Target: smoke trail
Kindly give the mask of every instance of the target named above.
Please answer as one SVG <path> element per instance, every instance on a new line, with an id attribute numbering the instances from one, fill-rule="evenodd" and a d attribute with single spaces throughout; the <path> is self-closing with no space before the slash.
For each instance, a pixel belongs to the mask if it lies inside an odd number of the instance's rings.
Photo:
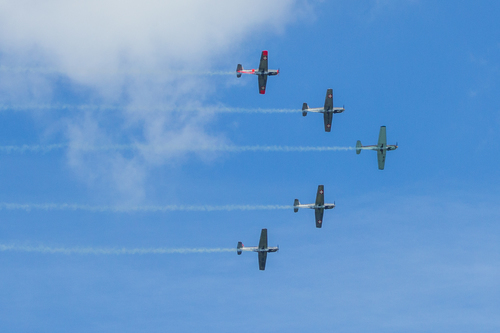
<path id="1" fill-rule="evenodd" d="M 134 70 L 134 69 L 114 71 L 105 71 L 95 68 L 101 73 L 111 75 L 115 74 L 136 75 L 144 75 L 161 77 L 163 75 L 178 75 L 201 76 L 233 75 L 237 76 L 236 75 L 236 71 L 210 71 L 202 70 L 198 71 L 186 70 L 162 70 L 156 71 Z M 0 66 L 0 72 L 27 73 L 50 74 L 65 74 L 63 71 L 52 68 L 28 67 L 16 67 Z"/>
<path id="2" fill-rule="evenodd" d="M 222 205 L 218 206 L 210 205 L 175 205 L 155 206 L 151 205 L 145 206 L 100 206 L 69 204 L 56 204 L 52 203 L 44 204 L 28 204 L 6 203 L 0 203 L 0 210 L 23 210 L 28 212 L 32 210 L 55 211 L 78 211 L 101 212 L 158 212 L 181 211 L 202 211 L 206 212 L 219 211 L 245 211 L 268 210 L 283 210 L 292 209 L 294 206 L 282 205 Z"/>
<path id="3" fill-rule="evenodd" d="M 32 253 L 55 254 L 63 254 L 68 255 L 75 254 L 88 255 L 86 254 L 95 255 L 133 255 L 156 254 L 178 254 L 201 253 L 211 253 L 232 252 L 236 252 L 236 248 L 135 248 L 131 249 L 121 248 L 99 248 L 85 247 L 67 248 L 57 247 L 35 246 L 24 246 L 0 244 L 0 252 L 25 252 Z"/>
<path id="4" fill-rule="evenodd" d="M 36 152 L 45 153 L 50 152 L 55 150 L 59 150 L 69 148 L 76 150 L 87 151 L 113 151 L 136 150 L 145 150 L 149 146 L 137 144 L 117 145 L 109 145 L 97 146 L 85 145 L 63 144 L 37 145 L 24 145 L 18 146 L 11 145 L 7 146 L 0 146 L 0 152 L 11 153 L 15 153 Z M 175 151 L 180 149 L 171 148 L 171 150 Z M 158 149 L 154 149 L 155 151 Z"/>
<path id="5" fill-rule="evenodd" d="M 170 71 L 165 71 L 161 73 L 170 74 L 183 75 L 187 75 L 198 76 L 196 75 L 203 76 L 207 76 L 228 75 L 232 75 L 236 76 L 236 71 L 190 71 L 172 70 L 168 70 Z M 148 75 L 150 74 L 149 72 Z"/>
<path id="6" fill-rule="evenodd" d="M 38 110 L 104 110 L 119 110 L 126 109 L 126 107 L 117 105 L 103 105 L 81 104 L 77 105 L 63 104 L 18 104 L 14 105 L 0 105 L 0 111 L 15 111 Z"/>
<path id="7" fill-rule="evenodd" d="M 0 66 L 0 71 L 4 72 L 25 73 L 29 73 L 50 74 L 58 74 L 62 72 L 55 69 L 49 68 L 28 67 L 14 67 Z"/>
<path id="8" fill-rule="evenodd" d="M 299 109 L 274 108 L 269 109 L 255 108 L 243 108 L 221 107 L 205 107 L 207 108 L 203 108 L 207 111 L 211 111 L 217 113 L 296 113 L 303 112 Z"/>
<path id="9" fill-rule="evenodd" d="M 68 146 L 67 144 L 53 144 L 51 145 L 32 145 L 10 146 L 0 146 L 0 152 L 10 153 L 14 153 L 14 152 L 18 153 L 33 152 L 39 152 L 44 153 L 49 152 L 55 150 L 59 150 L 65 148 L 69 147 Z"/>
<path id="10" fill-rule="evenodd" d="M 67 144 L 52 144 L 50 145 L 42 145 L 0 146 L 0 152 L 9 153 L 39 152 L 44 153 L 56 150 L 67 148 L 84 151 L 127 151 L 134 150 L 155 153 L 178 152 L 199 152 L 204 151 L 241 153 L 242 152 L 314 152 L 337 151 L 344 151 L 355 150 L 355 147 L 325 146 L 278 146 L 280 145 L 264 146 L 259 145 L 251 146 L 222 145 L 214 146 L 201 146 L 184 148 L 184 147 L 163 146 L 159 145 L 154 146 L 142 144 L 123 144 L 96 146 Z"/>
<path id="11" fill-rule="evenodd" d="M 109 105 L 99 105 L 83 104 L 79 105 L 59 104 L 27 104 L 25 105 L 0 105 L 0 111 L 16 111 L 39 110 L 65 110 L 69 111 L 73 110 L 114 111 L 120 110 L 137 111 L 148 110 L 174 113 L 175 112 L 192 112 L 197 111 L 205 113 L 250 113 L 261 113 L 265 114 L 274 113 L 298 113 L 302 111 L 299 109 L 273 108 L 268 109 L 258 108 L 239 108 L 218 106 L 200 107 L 180 107 L 176 108 L 168 106 L 131 106 Z"/>
<path id="12" fill-rule="evenodd" d="M 248 151 L 257 152 L 312 152 L 335 151 L 343 151 L 354 150 L 355 147 L 323 146 L 314 147 L 312 146 L 280 146 L 276 145 L 270 146 L 262 146 L 258 145 L 254 146 L 232 146 L 226 145 L 228 146 L 207 147 L 207 148 L 203 150 L 209 150 L 231 152 L 250 152 Z"/>

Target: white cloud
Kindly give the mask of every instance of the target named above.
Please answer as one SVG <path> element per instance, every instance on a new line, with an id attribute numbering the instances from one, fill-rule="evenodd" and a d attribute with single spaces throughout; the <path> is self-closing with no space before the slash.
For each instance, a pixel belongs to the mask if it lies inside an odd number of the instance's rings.
<path id="1" fill-rule="evenodd" d="M 3 1 L 0 5 L 0 41 L 3 50 L 12 49 L 22 53 L 35 49 L 44 54 L 46 63 L 53 66 L 71 78 L 84 83 L 95 84 L 110 72 L 119 72 L 131 67 L 141 70 L 156 70 L 167 67 L 189 65 L 200 61 L 206 64 L 210 57 L 236 45 L 251 31 L 260 30 L 265 38 L 268 33 L 281 29 L 286 22 L 294 18 L 295 0 L 277 0 L 270 2 L 264 0 L 244 1 L 225 0 L 213 1 L 188 0 L 180 1 L 162 1 L 152 0 L 140 1 L 96 0 L 79 1 L 51 0 L 47 1 Z M 29 58 L 33 55 L 23 54 Z"/>
<path id="2" fill-rule="evenodd" d="M 39 1 L 31 0 L 0 1 L 0 55 L 4 66 L 22 67 L 37 66 L 52 71 L 52 77 L 46 73 L 11 73 L 10 78 L 20 79 L 25 85 L 11 86 L 6 75 L 0 82 L 1 94 L 11 101 L 29 96 L 34 102 L 51 100 L 55 88 L 54 73 L 67 78 L 76 88 L 83 89 L 91 101 L 125 104 L 128 108 L 112 122 L 102 122 L 100 115 L 89 111 L 84 117 L 80 115 L 68 119 L 67 136 L 72 143 L 88 143 L 105 144 L 117 139 L 124 139 L 124 133 L 131 133 L 125 140 L 185 146 L 227 142 L 222 136 L 207 134 L 205 124 L 211 120 L 204 114 L 193 114 L 196 124 L 178 115 L 148 110 L 148 106 L 162 105 L 183 106 L 189 104 L 200 105 L 213 91 L 202 77 L 176 75 L 171 70 L 210 68 L 211 63 L 243 44 L 250 33 L 259 34 L 264 39 L 283 30 L 287 23 L 296 19 L 305 5 L 294 0 L 210 1 L 193 0 L 173 1 L 146 0 L 142 1 L 94 0 L 78 1 L 56 0 Z M 83 177 L 96 183 L 110 183 L 120 192 L 130 192 L 139 197 L 148 168 L 170 162 L 178 156 L 162 155 L 123 156 L 117 153 L 100 157 L 84 155 L 80 152 L 72 151 L 68 153 L 70 165 Z M 53 88 L 36 88 L 49 85 Z M 138 110 L 137 105 L 145 107 Z"/>

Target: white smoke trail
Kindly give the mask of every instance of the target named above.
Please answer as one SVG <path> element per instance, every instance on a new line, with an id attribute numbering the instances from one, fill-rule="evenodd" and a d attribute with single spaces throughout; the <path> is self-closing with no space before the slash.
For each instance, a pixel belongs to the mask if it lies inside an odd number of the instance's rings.
<path id="1" fill-rule="evenodd" d="M 3 72 L 24 73 L 29 73 L 50 74 L 57 74 L 62 72 L 55 69 L 49 68 L 29 67 L 14 67 L 0 66 L 0 71 Z"/>
<path id="2" fill-rule="evenodd" d="M 273 108 L 268 109 L 258 108 L 239 108 L 218 106 L 206 107 L 182 107 L 176 108 L 168 106 L 135 106 L 131 107 L 127 106 L 111 105 L 99 105 L 83 104 L 79 105 L 61 104 L 27 104 L 25 105 L 0 105 L 0 111 L 17 111 L 40 110 L 62 110 L 69 111 L 74 110 L 113 111 L 122 110 L 135 111 L 148 110 L 166 112 L 193 112 L 195 111 L 207 113 L 250 113 L 248 114 L 257 113 L 267 114 L 274 113 L 298 113 L 302 111 L 299 109 Z"/>
<path id="3" fill-rule="evenodd" d="M 335 151 L 343 151 L 354 150 L 355 147 L 323 146 L 280 146 L 276 145 L 270 146 L 262 146 L 258 145 L 254 146 L 232 146 L 226 145 L 228 146 L 208 147 L 202 150 L 209 150 L 231 152 L 250 152 L 248 151 L 257 152 L 312 152 Z"/>
<path id="4" fill-rule="evenodd" d="M 209 107 L 199 108 L 200 111 L 212 112 L 217 113 L 296 113 L 303 112 L 299 109 L 273 108 L 266 109 L 260 108 L 244 108 L 224 107 Z"/>
<path id="5" fill-rule="evenodd" d="M 18 104 L 14 105 L 0 105 L 0 111 L 15 111 L 38 110 L 122 110 L 126 108 L 124 106 L 114 105 L 103 105 L 81 104 L 77 105 L 63 104 Z"/>
<path id="6" fill-rule="evenodd" d="M 70 248 L 39 246 L 26 246 L 14 245 L 0 244 L 0 252 L 25 252 L 32 253 L 55 254 L 63 254 L 68 255 L 72 254 L 91 255 L 134 255 L 157 254 L 178 254 L 201 253 L 211 253 L 232 252 L 236 252 L 236 248 L 135 248 L 131 249 L 121 248 L 103 248 L 81 247 Z"/>
<path id="7" fill-rule="evenodd" d="M 133 150 L 156 153 L 169 152 L 199 152 L 203 151 L 226 152 L 233 152 L 237 153 L 246 152 L 314 152 L 337 151 L 344 151 L 355 150 L 355 147 L 325 146 L 278 146 L 280 145 L 264 146 L 259 145 L 251 146 L 222 145 L 214 146 L 203 146 L 183 148 L 168 146 L 136 144 L 123 144 L 96 146 L 67 144 L 52 144 L 50 145 L 42 145 L 0 146 L 0 152 L 9 153 L 39 152 L 43 153 L 66 148 L 70 148 L 74 150 L 89 151 L 128 151 Z"/>
<path id="8" fill-rule="evenodd" d="M 228 75 L 232 75 L 236 76 L 236 70 L 232 71 L 192 71 L 172 70 L 168 70 L 170 71 L 165 71 L 160 73 L 169 74 L 183 75 L 200 76 L 207 76 Z M 154 74 L 154 72 L 150 72 L 152 73 L 147 73 L 147 75 Z"/>
<path id="9" fill-rule="evenodd" d="M 110 75 L 116 74 L 135 75 L 142 75 L 155 76 L 160 77 L 164 75 L 178 75 L 201 76 L 231 75 L 236 76 L 236 70 L 232 71 L 210 71 L 202 70 L 198 71 L 174 70 L 169 70 L 149 71 L 129 69 L 124 71 L 108 71 L 104 73 Z M 50 74 L 63 74 L 63 71 L 52 68 L 28 67 L 16 67 L 0 66 L 0 72 L 25 73 Z M 102 69 L 99 69 L 102 74 L 103 72 Z"/>
<path id="10" fill-rule="evenodd" d="M 51 145 L 32 145 L 10 146 L 0 146 L 0 152 L 11 153 L 39 152 L 44 153 L 49 152 L 55 150 L 59 150 L 65 148 L 69 147 L 68 146 L 67 144 L 53 144 Z"/>
<path id="11" fill-rule="evenodd" d="M 218 206 L 210 205 L 175 205 L 155 206 L 151 205 L 145 206 L 99 206 L 72 204 L 56 204 L 52 203 L 42 204 L 28 204 L 8 203 L 0 203 L 0 210 L 23 210 L 28 212 L 32 210 L 55 211 L 78 211 L 101 212 L 157 212 L 180 211 L 202 211 L 206 212 L 219 211 L 245 211 L 268 210 L 283 210 L 292 209 L 294 206 L 282 205 L 222 205 Z"/>

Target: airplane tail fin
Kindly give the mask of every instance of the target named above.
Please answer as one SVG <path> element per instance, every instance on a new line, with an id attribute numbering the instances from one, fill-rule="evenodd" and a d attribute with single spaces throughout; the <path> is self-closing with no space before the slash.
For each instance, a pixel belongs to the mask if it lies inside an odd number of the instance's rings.
<path id="1" fill-rule="evenodd" d="M 295 199 L 294 204 L 294 212 L 298 212 L 300 203 L 298 199 Z"/>
<path id="2" fill-rule="evenodd" d="M 303 103 L 302 111 L 302 115 L 305 116 L 307 116 L 307 111 L 304 110 L 307 110 L 309 108 L 307 104 L 308 103 Z"/>
<path id="3" fill-rule="evenodd" d="M 356 154 L 360 154 L 362 145 L 360 140 L 358 140 L 356 144 Z"/>
<path id="4" fill-rule="evenodd" d="M 237 254 L 240 255 L 242 254 L 242 250 L 243 246 L 242 242 L 238 242 L 237 249 Z"/>
<path id="5" fill-rule="evenodd" d="M 237 67 L 237 71 L 236 69 L 237 73 L 237 78 L 240 78 L 242 74 L 240 72 L 243 68 L 241 64 L 238 64 Z"/>

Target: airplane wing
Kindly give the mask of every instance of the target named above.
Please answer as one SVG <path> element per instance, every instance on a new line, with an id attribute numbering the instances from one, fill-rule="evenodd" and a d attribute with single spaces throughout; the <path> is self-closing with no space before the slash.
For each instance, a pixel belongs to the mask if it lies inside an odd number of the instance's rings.
<path id="1" fill-rule="evenodd" d="M 322 226 L 324 210 L 323 208 L 319 209 L 315 209 L 316 226 L 317 228 L 321 228 Z"/>
<path id="2" fill-rule="evenodd" d="M 267 72 L 268 70 L 268 51 L 262 51 L 259 68 L 260 73 L 261 72 Z"/>
<path id="3" fill-rule="evenodd" d="M 382 170 L 384 169 L 385 164 L 386 152 L 388 151 L 384 150 L 377 150 L 378 164 L 379 169 Z"/>
<path id="4" fill-rule="evenodd" d="M 332 110 L 333 108 L 333 89 L 327 89 L 327 91 L 325 99 L 324 109 L 325 111 Z"/>
<path id="5" fill-rule="evenodd" d="M 383 146 L 383 147 L 387 146 L 386 131 L 386 126 L 381 126 L 379 135 L 378 144 L 379 147 Z"/>
<path id="6" fill-rule="evenodd" d="M 258 75 L 259 90 L 260 94 L 265 94 L 267 81 L 267 75 Z"/>
<path id="7" fill-rule="evenodd" d="M 268 247 L 267 231 L 268 230 L 264 228 L 261 232 L 261 235 L 259 243 L 259 249 L 267 249 Z"/>
<path id="8" fill-rule="evenodd" d="M 324 206 L 324 185 L 318 185 L 318 187 L 316 199 L 315 206 Z M 324 212 L 324 208 L 315 208 L 316 227 L 321 229 L 323 217 Z"/>
<path id="9" fill-rule="evenodd" d="M 258 248 L 261 249 L 266 249 L 268 248 L 267 229 L 263 228 L 261 232 L 261 235 Z M 266 261 L 267 257 L 267 252 L 258 252 L 259 268 L 261 270 L 265 270 Z"/>
<path id="10" fill-rule="evenodd" d="M 383 170 L 385 165 L 386 151 L 385 149 L 381 149 L 381 148 L 385 148 L 387 146 L 386 131 L 386 126 L 381 126 L 379 136 L 378 142 L 378 146 L 379 150 L 377 150 L 378 164 L 379 170 Z"/>
<path id="11" fill-rule="evenodd" d="M 317 195 L 315 205 L 318 206 L 323 206 L 324 204 L 324 185 L 318 185 Z"/>
<path id="12" fill-rule="evenodd" d="M 259 269 L 261 270 L 265 270 L 267 256 L 267 252 L 260 252 L 258 253 Z"/>
<path id="13" fill-rule="evenodd" d="M 326 112 L 325 110 L 324 115 L 324 120 L 325 132 L 329 132 L 331 131 L 331 127 L 333 118 L 333 112 Z"/>

